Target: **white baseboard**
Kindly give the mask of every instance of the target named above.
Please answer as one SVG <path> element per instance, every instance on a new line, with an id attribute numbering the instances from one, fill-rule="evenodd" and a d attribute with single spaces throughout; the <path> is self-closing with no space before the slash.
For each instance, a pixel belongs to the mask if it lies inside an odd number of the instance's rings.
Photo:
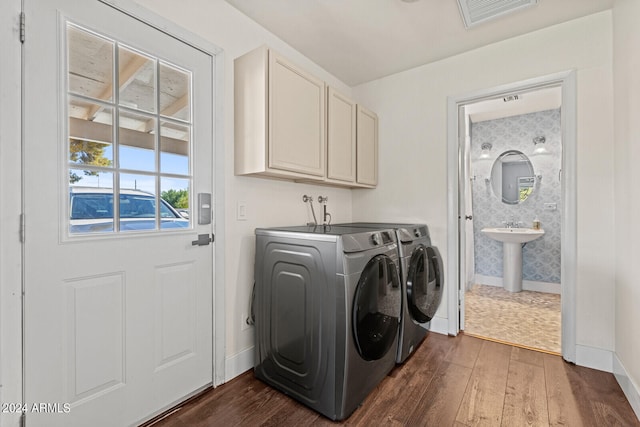
<path id="1" fill-rule="evenodd" d="M 439 317 L 434 317 L 430 322 L 429 330 L 432 332 L 439 333 L 439 334 L 448 335 L 448 319 Z"/>
<path id="2" fill-rule="evenodd" d="M 631 406 L 640 421 L 640 389 L 629 376 L 624 366 L 618 358 L 616 354 L 613 355 L 613 373 Z"/>
<path id="3" fill-rule="evenodd" d="M 582 366 L 607 372 L 613 372 L 613 351 L 598 348 L 580 345 L 576 345 L 576 365 Z"/>
<path id="4" fill-rule="evenodd" d="M 561 283 L 543 282 L 527 280 L 523 280 L 523 290 L 557 294 L 561 294 Z M 475 283 L 492 286 L 503 287 L 503 278 L 499 277 L 479 275 L 475 275 Z"/>
<path id="5" fill-rule="evenodd" d="M 253 346 L 240 352 L 235 355 L 226 358 L 225 365 L 225 383 L 254 367 L 254 348 Z"/>

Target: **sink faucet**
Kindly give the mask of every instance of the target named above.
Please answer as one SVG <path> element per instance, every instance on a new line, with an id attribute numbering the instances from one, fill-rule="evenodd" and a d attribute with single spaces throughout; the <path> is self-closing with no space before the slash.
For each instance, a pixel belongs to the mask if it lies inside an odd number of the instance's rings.
<path id="1" fill-rule="evenodd" d="M 514 218 L 511 219 L 511 221 L 503 221 L 503 224 L 505 224 L 506 228 L 519 228 L 522 223 L 523 225 L 523 222 L 521 221 L 517 221 L 514 216 Z"/>

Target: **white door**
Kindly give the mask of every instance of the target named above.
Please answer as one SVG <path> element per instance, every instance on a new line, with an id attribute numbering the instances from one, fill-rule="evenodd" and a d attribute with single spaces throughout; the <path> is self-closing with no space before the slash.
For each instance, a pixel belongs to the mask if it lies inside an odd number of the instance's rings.
<path id="1" fill-rule="evenodd" d="M 470 227 L 473 232 L 471 220 L 472 220 L 471 212 L 468 212 L 467 200 L 466 196 L 469 185 L 468 152 L 468 117 L 465 112 L 465 106 L 462 105 L 458 107 L 458 130 L 457 134 L 459 143 L 458 150 L 458 187 L 460 190 L 458 196 L 458 233 L 459 243 L 458 266 L 457 299 L 458 303 L 457 330 L 464 330 L 465 318 L 465 309 L 464 302 L 465 292 L 467 288 L 467 281 L 469 256 L 468 249 L 468 231 Z"/>
<path id="2" fill-rule="evenodd" d="M 212 193 L 213 57 L 98 1 L 50 0 L 25 0 L 26 38 L 24 45 L 24 200 L 25 228 L 24 260 L 25 300 L 25 403 L 27 426 L 130 426 L 163 410 L 212 383 L 212 313 L 213 259 L 211 203 L 205 196 Z M 196 206 L 200 199 L 205 209 L 201 212 Z"/>

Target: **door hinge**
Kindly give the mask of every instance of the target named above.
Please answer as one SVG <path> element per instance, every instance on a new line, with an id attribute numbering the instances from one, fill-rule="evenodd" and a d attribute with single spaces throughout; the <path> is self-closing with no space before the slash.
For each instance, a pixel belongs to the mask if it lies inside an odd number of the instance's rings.
<path id="1" fill-rule="evenodd" d="M 24 12 L 21 12 L 20 15 L 20 31 L 19 29 L 20 35 L 20 42 L 24 44 L 25 40 L 25 30 L 26 26 L 25 22 L 26 20 L 26 16 Z"/>
<path id="2" fill-rule="evenodd" d="M 24 243 L 25 241 L 25 214 L 21 212 L 20 216 L 19 235 L 20 243 Z"/>

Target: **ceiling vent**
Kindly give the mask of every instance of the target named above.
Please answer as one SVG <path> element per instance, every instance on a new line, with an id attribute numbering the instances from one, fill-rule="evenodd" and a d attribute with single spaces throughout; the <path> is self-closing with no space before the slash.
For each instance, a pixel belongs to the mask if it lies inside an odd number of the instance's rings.
<path id="1" fill-rule="evenodd" d="M 466 29 L 482 23 L 516 11 L 536 5 L 539 0 L 458 0 L 460 10 Z"/>

